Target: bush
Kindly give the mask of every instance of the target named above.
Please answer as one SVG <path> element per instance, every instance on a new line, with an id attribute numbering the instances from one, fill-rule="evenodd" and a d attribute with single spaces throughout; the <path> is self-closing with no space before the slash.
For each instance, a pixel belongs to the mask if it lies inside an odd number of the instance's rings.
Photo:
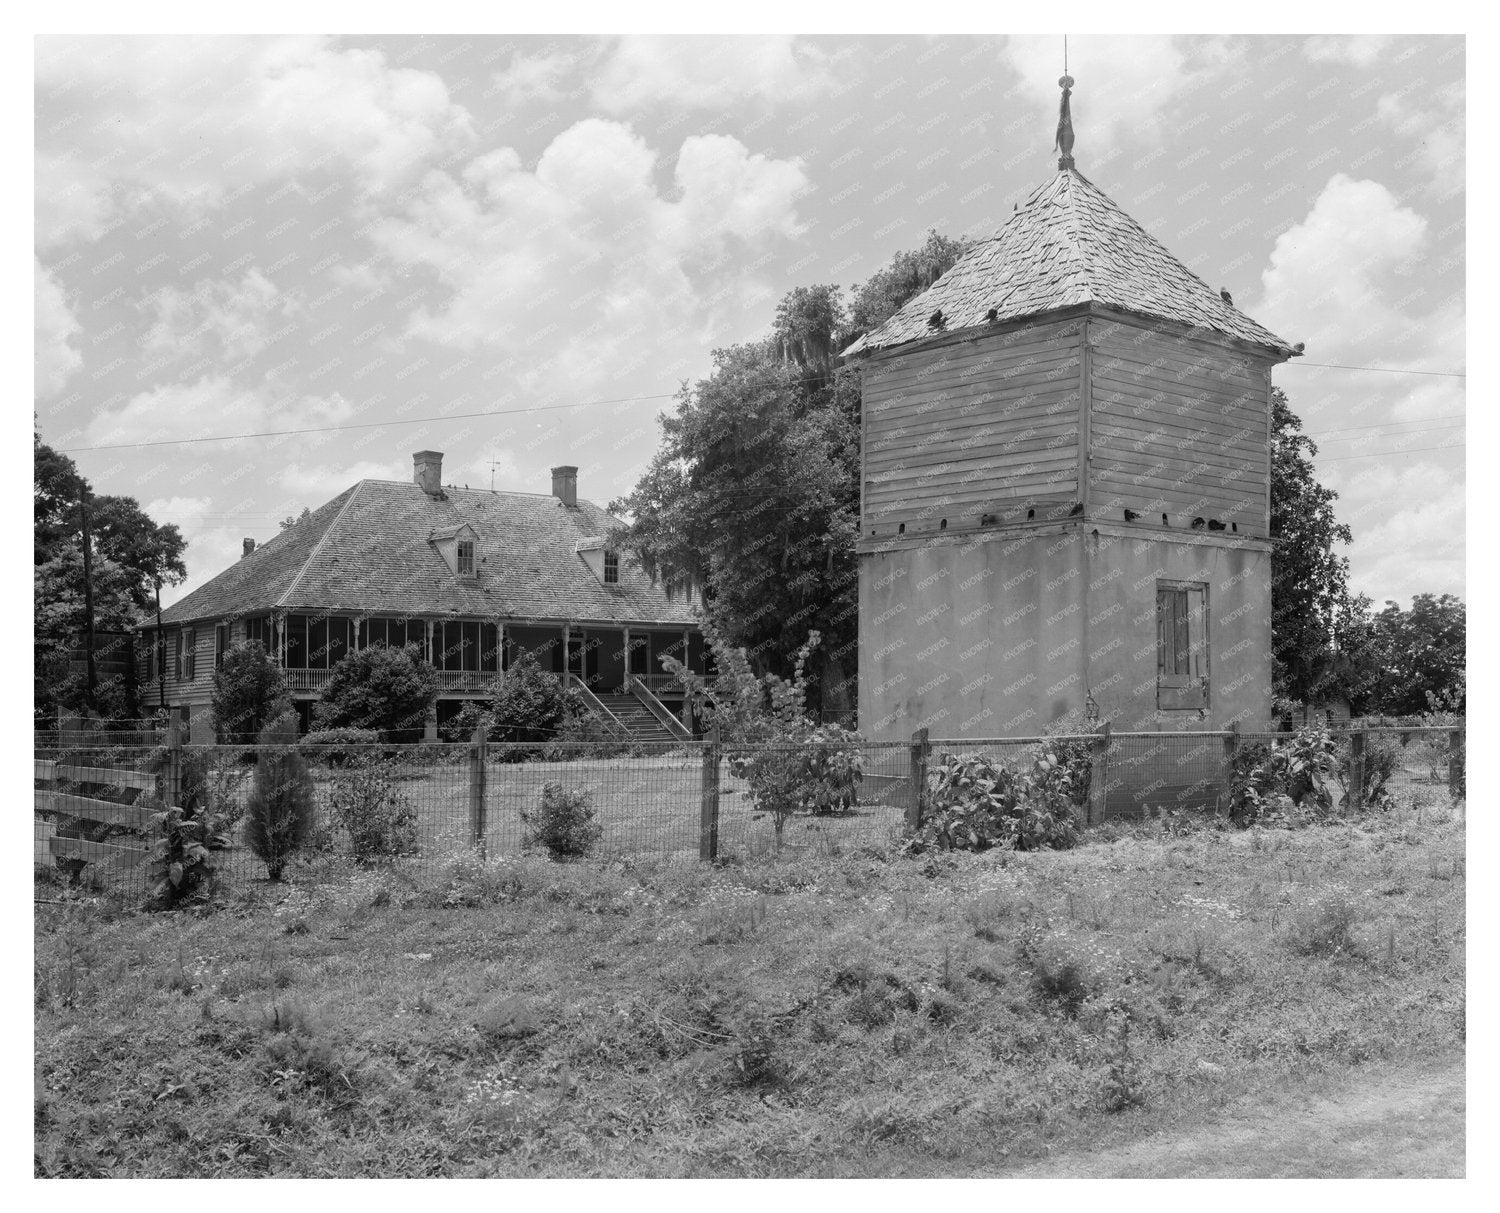
<path id="1" fill-rule="evenodd" d="M 375 752 L 372 747 L 378 746 L 383 739 L 379 730 L 349 727 L 338 727 L 311 731 L 300 739 L 299 748 L 308 758 L 322 761 L 331 766 L 341 766 L 353 759 Z"/>
<path id="2" fill-rule="evenodd" d="M 929 848 L 982 850 L 997 846 L 1022 850 L 1071 847 L 1078 840 L 1077 807 L 1086 797 L 1092 762 L 1085 746 L 1081 756 L 1060 757 L 1056 746 L 1048 742 L 1034 757 L 1030 770 L 1019 773 L 985 756 L 943 754 L 922 825 L 907 845 L 915 853 Z"/>
<path id="3" fill-rule="evenodd" d="M 361 860 L 416 853 L 418 810 L 398 784 L 401 770 L 399 761 L 369 750 L 349 755 L 324 794 L 332 819 L 348 834 L 352 855 Z"/>
<path id="4" fill-rule="evenodd" d="M 1352 807 L 1374 807 L 1386 804 L 1390 799 L 1387 783 L 1402 766 L 1402 746 L 1385 734 L 1367 734 L 1365 743 L 1363 788 L 1356 789 L 1351 786 L 1352 766 L 1352 745 L 1346 741 L 1339 744 L 1336 774 L 1339 781 L 1345 789 L 1345 805 Z"/>
<path id="5" fill-rule="evenodd" d="M 602 825 L 596 821 L 591 802 L 593 793 L 587 789 L 565 790 L 561 784 L 549 781 L 544 786 L 540 807 L 533 811 L 521 810 L 524 848 L 544 847 L 556 858 L 571 858 L 585 856 L 603 835 Z"/>
<path id="6" fill-rule="evenodd" d="M 862 758 L 859 735 L 832 724 L 813 727 L 790 727 L 768 744 L 730 755 L 730 770 L 747 781 L 756 809 L 772 815 L 778 848 L 786 819 L 799 811 L 823 816 L 851 810 L 857 802 L 862 775 Z"/>
<path id="7" fill-rule="evenodd" d="M 148 873 L 150 888 L 148 902 L 153 908 L 171 909 L 206 899 L 212 894 L 217 875 L 211 853 L 228 847 L 228 839 L 214 830 L 212 821 L 207 813 L 178 806 L 169 806 L 153 816 L 158 837 L 151 850 Z"/>
<path id="8" fill-rule="evenodd" d="M 1306 815 L 1326 814 L 1336 802 L 1331 785 L 1338 763 L 1337 747 L 1326 729 L 1310 726 L 1285 739 L 1242 746 L 1236 753 L 1231 772 L 1228 809 L 1232 821 L 1240 826 L 1290 819 L 1288 809 L 1296 808 Z"/>
<path id="9" fill-rule="evenodd" d="M 280 881 L 286 863 L 309 842 L 315 826 L 314 788 L 306 763 L 296 749 L 296 720 L 292 715 L 283 715 L 265 726 L 258 739 L 260 750 L 248 802 L 245 826 L 245 842 L 252 852 L 267 865 L 269 879 Z"/>
<path id="10" fill-rule="evenodd" d="M 569 717 L 582 714 L 582 705 L 559 676 L 543 670 L 532 654 L 522 653 L 510 666 L 489 707 L 491 740 L 503 742 L 550 741 L 560 733 Z"/>
<path id="11" fill-rule="evenodd" d="M 218 739 L 226 744 L 252 745 L 268 723 L 291 709 L 292 704 L 283 672 L 271 659 L 259 642 L 243 642 L 230 648 L 213 676 L 212 721 Z"/>
<path id="12" fill-rule="evenodd" d="M 314 713 L 317 729 L 351 728 L 379 730 L 388 741 L 421 733 L 437 697 L 437 675 L 423 659 L 415 645 L 402 649 L 383 647 L 368 648 L 348 655 L 334 666 Z"/>

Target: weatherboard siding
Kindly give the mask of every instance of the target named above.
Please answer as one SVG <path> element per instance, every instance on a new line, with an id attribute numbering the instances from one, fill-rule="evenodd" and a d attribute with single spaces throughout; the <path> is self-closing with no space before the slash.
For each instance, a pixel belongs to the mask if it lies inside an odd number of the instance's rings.
<path id="1" fill-rule="evenodd" d="M 1265 361 L 1229 349 L 1141 327 L 1095 321 L 1090 329 L 1089 510 L 1091 517 L 1130 509 L 1154 522 L 1165 512 L 1173 526 L 1189 525 L 1194 518 L 1215 519 L 1245 535 L 1264 537 L 1268 532 L 1265 487 L 1270 458 L 1265 438 L 1270 403 Z"/>
<path id="2" fill-rule="evenodd" d="M 1074 499 L 1077 485 L 1082 326 L 1077 319 L 987 335 L 958 343 L 872 360 L 863 371 L 863 537 L 880 537 L 919 530 L 978 526 L 983 516 L 1029 500 Z"/>

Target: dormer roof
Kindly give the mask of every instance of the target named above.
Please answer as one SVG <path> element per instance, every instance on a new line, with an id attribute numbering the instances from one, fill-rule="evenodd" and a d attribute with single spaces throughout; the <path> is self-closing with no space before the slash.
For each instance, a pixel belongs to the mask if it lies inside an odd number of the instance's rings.
<path id="1" fill-rule="evenodd" d="M 1257 346 L 1282 359 L 1293 355 L 1291 345 L 1244 314 L 1179 261 L 1099 188 L 1072 167 L 1063 169 L 1032 193 L 993 235 L 976 243 L 932 286 L 843 352 L 847 357 L 1007 321 L 1012 321 L 1091 303 L 1145 318 L 1170 321 Z"/>

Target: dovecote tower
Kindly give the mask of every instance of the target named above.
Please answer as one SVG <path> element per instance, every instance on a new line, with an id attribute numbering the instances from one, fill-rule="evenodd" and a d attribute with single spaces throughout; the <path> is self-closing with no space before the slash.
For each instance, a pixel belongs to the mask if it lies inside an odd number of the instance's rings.
<path id="1" fill-rule="evenodd" d="M 844 352 L 862 368 L 862 484 L 859 565 L 860 729 L 873 738 L 904 739 L 925 725 L 936 738 L 1032 735 L 1062 716 L 1097 712 L 1117 730 L 1199 730 L 1270 718 L 1271 704 L 1269 485 L 1272 367 L 1299 352 L 1235 308 L 1228 295 L 1199 279 L 1074 167 L 1069 96 L 1073 80 L 1064 75 L 1059 170 L 924 293 Z"/>

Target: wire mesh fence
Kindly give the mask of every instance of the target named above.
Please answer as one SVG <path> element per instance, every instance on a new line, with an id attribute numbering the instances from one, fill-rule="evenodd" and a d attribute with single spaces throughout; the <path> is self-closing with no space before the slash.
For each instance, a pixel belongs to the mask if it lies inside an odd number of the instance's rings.
<path id="1" fill-rule="evenodd" d="M 688 861 L 784 850 L 822 852 L 898 841 L 920 818 L 919 790 L 932 788 L 932 768 L 947 754 L 980 754 L 1013 770 L 1025 770 L 1044 749 L 1066 741 L 1087 746 L 1091 758 L 1088 803 L 1079 807 L 1085 823 L 1223 808 L 1235 768 L 1293 736 L 1282 732 L 1103 732 L 1070 737 L 928 739 L 921 733 L 910 742 L 811 747 L 719 744 L 714 741 L 628 744 L 588 742 L 259 746 L 180 745 L 165 737 L 143 745 L 129 733 L 35 736 L 35 865 L 55 879 L 98 881 L 127 895 L 146 895 L 151 879 L 151 851 L 162 836 L 156 815 L 168 804 L 206 815 L 228 842 L 214 857 L 218 872 L 234 880 L 265 880 L 271 867 L 251 842 L 251 824 L 287 779 L 302 780 L 311 821 L 294 860 L 335 857 L 431 869 L 475 848 L 490 856 L 513 854 L 537 843 L 545 803 L 582 804 L 589 812 L 595 852 L 650 853 Z M 1445 726 L 1358 730 L 1334 735 L 1336 776 L 1348 787 L 1355 761 L 1381 774 L 1389 791 L 1462 788 L 1462 730 Z M 832 753 L 853 765 L 848 796 L 824 803 L 800 793 L 829 762 Z M 779 778 L 793 787 L 792 797 L 773 795 Z"/>

